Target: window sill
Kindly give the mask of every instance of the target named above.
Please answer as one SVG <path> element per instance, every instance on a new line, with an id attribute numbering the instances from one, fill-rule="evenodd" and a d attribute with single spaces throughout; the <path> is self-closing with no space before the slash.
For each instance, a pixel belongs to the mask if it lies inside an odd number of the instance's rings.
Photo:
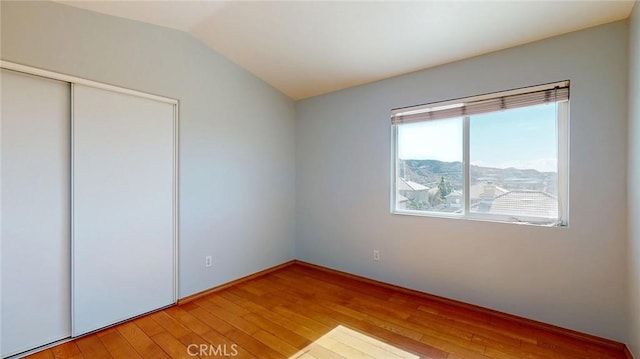
<path id="1" fill-rule="evenodd" d="M 402 215 L 420 217 L 425 217 L 445 219 L 464 220 L 508 224 L 524 225 L 529 226 L 555 228 L 567 228 L 570 226 L 566 223 L 548 222 L 548 219 L 532 218 L 524 218 L 514 219 L 508 216 L 485 216 L 474 214 L 450 213 L 428 212 L 423 211 L 403 210 L 393 209 L 390 214 L 397 215 Z"/>

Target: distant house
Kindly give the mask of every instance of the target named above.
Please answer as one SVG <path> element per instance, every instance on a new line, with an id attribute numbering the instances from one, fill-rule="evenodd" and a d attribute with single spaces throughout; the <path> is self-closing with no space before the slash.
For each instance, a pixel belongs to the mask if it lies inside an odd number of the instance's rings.
<path id="1" fill-rule="evenodd" d="M 457 190 L 452 191 L 452 192 L 445 196 L 446 204 L 447 208 L 455 209 L 459 209 L 462 208 L 463 203 L 463 199 L 462 192 L 461 192 Z"/>
<path id="2" fill-rule="evenodd" d="M 512 190 L 544 190 L 545 185 L 544 182 L 537 178 L 510 177 L 503 179 L 503 184 L 507 189 Z"/>
<path id="3" fill-rule="evenodd" d="M 478 183 L 470 186 L 470 204 L 472 208 L 476 207 L 480 212 L 488 212 L 491 207 L 492 203 L 494 199 L 505 194 L 510 191 L 498 186 L 491 182 L 486 182 L 484 183 Z"/>
<path id="4" fill-rule="evenodd" d="M 423 185 L 403 178 L 398 178 L 397 187 L 398 194 L 410 201 L 417 202 L 428 202 L 428 193 L 429 187 Z"/>
<path id="5" fill-rule="evenodd" d="M 506 189 L 496 185 L 492 182 L 485 182 L 471 185 L 469 189 L 470 191 L 470 196 L 471 206 L 482 200 L 491 200 L 510 191 Z"/>
<path id="6" fill-rule="evenodd" d="M 515 190 L 503 194 L 496 197 L 490 201 L 484 201 L 482 200 L 471 206 L 473 211 L 484 213 L 498 214 L 516 217 L 532 217 L 557 218 L 558 214 L 558 204 L 557 197 L 544 191 L 520 190 Z"/>

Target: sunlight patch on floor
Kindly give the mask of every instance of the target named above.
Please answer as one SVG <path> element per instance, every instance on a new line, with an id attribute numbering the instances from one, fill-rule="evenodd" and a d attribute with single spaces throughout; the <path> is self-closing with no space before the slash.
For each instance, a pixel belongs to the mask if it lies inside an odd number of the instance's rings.
<path id="1" fill-rule="evenodd" d="M 393 346 L 358 332 L 340 325 L 335 328 L 295 354 L 290 357 L 290 359 L 302 359 L 325 358 L 329 359 L 338 358 L 354 358 L 407 359 L 419 359 L 419 356 L 397 348 Z"/>

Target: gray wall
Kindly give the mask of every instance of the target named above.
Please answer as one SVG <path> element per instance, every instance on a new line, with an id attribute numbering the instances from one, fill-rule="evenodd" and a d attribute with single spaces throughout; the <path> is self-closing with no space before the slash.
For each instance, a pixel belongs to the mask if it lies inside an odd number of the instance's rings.
<path id="1" fill-rule="evenodd" d="M 300 101 L 296 105 L 296 257 L 302 260 L 581 331 L 622 341 L 627 337 L 626 245 L 627 235 L 626 158 L 627 128 L 627 21 L 622 21 L 577 32 L 371 84 Z M 390 109 L 561 80 L 571 79 L 570 228 L 552 228 L 448 219 L 393 215 L 389 213 L 390 159 Z M 381 261 L 372 262 L 372 249 L 380 249 Z"/>
<path id="2" fill-rule="evenodd" d="M 640 359 L 640 219 L 640 189 L 638 185 L 640 181 L 640 49 L 640 3 L 636 0 L 629 25 L 630 29 L 629 48 L 629 130 L 628 153 L 628 197 L 629 245 L 628 253 L 629 257 L 629 332 L 628 345 L 636 357 Z"/>
<path id="3" fill-rule="evenodd" d="M 180 100 L 180 296 L 185 296 L 292 259 L 293 254 L 295 174 L 294 169 L 294 102 L 287 97 L 186 34 L 165 28 L 98 14 L 50 2 L 1 2 L 1 58 L 5 60 L 174 98 Z M 213 266 L 205 269 L 204 261 L 207 254 L 213 255 Z"/>

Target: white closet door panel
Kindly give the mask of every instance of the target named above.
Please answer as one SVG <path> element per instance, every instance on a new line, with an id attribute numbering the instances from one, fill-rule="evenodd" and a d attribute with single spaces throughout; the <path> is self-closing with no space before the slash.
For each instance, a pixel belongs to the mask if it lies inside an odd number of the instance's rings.
<path id="1" fill-rule="evenodd" d="M 2 70 L 0 79 L 1 85 L 1 214 L 1 356 L 7 356 L 64 338 L 70 335 L 70 163 L 70 85 L 63 82 Z"/>
<path id="2" fill-rule="evenodd" d="M 72 237 L 73 265 L 72 272 L 73 336 L 89 332 L 170 304 L 175 303 L 174 292 L 174 112 L 174 105 L 143 98 L 80 85 L 73 86 L 73 229 Z"/>

